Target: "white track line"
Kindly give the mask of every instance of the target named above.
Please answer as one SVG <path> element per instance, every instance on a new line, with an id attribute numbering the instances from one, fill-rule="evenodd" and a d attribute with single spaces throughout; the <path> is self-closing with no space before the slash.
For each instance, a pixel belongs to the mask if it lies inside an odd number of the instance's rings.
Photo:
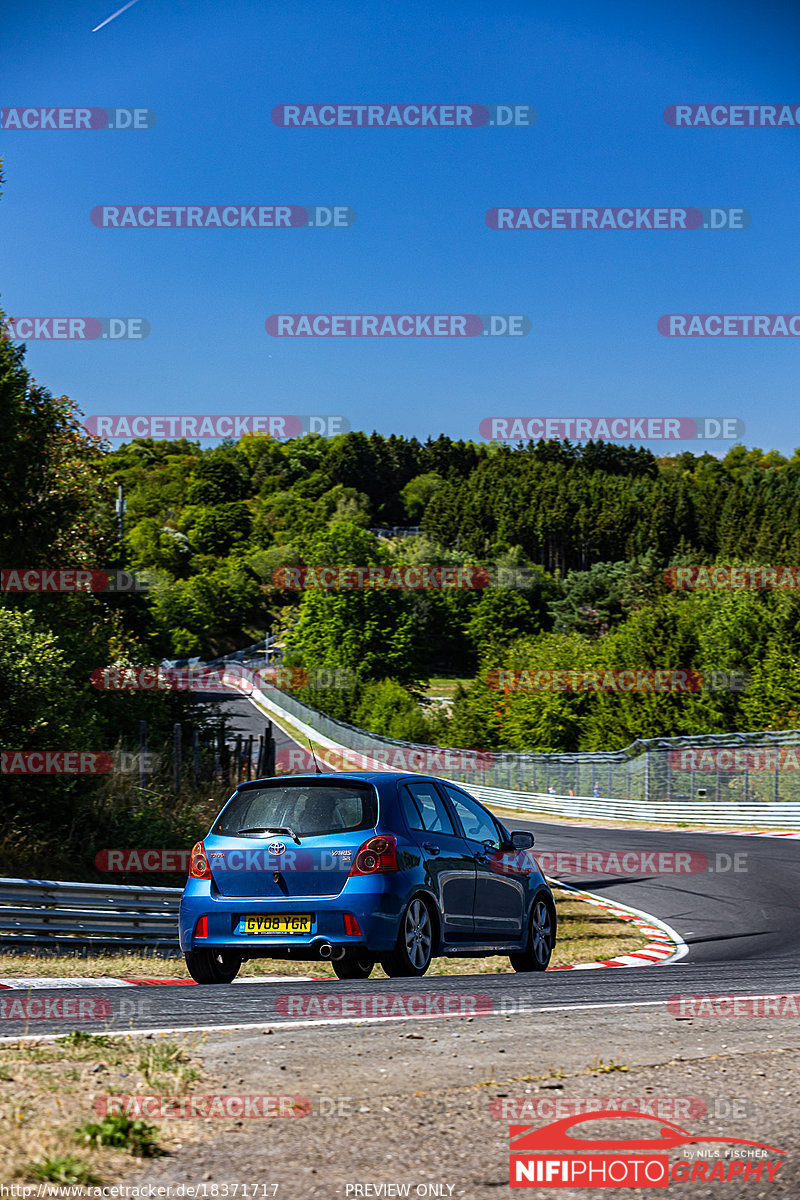
<path id="1" fill-rule="evenodd" d="M 115 1038 L 154 1036 L 171 1036 L 205 1032 L 237 1032 L 268 1028 L 278 1031 L 326 1026 L 363 1025 L 472 1017 L 472 1020 L 562 1011 L 667 1006 L 667 999 L 654 1001 L 605 1002 L 572 1005 L 551 1005 L 535 1006 L 526 1001 L 518 1002 L 517 1012 L 505 1012 L 498 1008 L 497 1012 L 411 1014 L 373 1017 L 367 1016 L 342 1017 L 297 1021 L 267 1020 L 260 1022 L 217 1025 L 201 1025 L 157 1028 L 147 1027 L 137 1029 L 103 1031 L 101 1036 Z M 22 1042 L 52 1042 L 68 1035 L 62 1034 L 27 1035 L 0 1037 L 0 1044 L 10 1044 Z"/>

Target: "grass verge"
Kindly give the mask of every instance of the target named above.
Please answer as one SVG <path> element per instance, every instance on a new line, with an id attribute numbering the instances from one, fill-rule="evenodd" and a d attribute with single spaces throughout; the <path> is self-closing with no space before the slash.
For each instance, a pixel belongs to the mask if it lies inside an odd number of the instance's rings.
<path id="1" fill-rule="evenodd" d="M 107 1116 L 94 1105 L 104 1094 L 186 1094 L 192 1091 L 201 1073 L 192 1060 L 196 1038 L 168 1040 L 159 1036 L 108 1038 L 77 1031 L 53 1042 L 0 1044 L 0 1140 L 3 1150 L 3 1182 L 35 1182 L 65 1185 L 98 1185 L 121 1177 L 130 1167 L 131 1159 L 155 1157 L 173 1152 L 199 1132 L 192 1133 L 185 1122 L 160 1122 L 158 1127 L 122 1116 Z"/>

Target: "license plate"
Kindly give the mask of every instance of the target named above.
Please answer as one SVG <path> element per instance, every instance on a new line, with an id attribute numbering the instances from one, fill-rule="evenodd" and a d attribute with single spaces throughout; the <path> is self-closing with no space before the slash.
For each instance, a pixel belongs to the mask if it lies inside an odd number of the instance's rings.
<path id="1" fill-rule="evenodd" d="M 312 915 L 260 915 L 256 914 L 251 916 L 242 917 L 236 930 L 237 934 L 308 934 L 312 932 Z"/>

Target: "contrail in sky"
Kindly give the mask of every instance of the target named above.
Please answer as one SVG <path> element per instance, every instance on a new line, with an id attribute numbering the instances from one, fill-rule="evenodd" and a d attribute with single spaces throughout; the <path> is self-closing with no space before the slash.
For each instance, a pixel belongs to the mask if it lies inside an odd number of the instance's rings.
<path id="1" fill-rule="evenodd" d="M 126 4 L 121 8 L 92 30 L 92 32 L 96 32 L 102 28 L 137 2 L 137 0 L 129 0 L 129 3 Z"/>

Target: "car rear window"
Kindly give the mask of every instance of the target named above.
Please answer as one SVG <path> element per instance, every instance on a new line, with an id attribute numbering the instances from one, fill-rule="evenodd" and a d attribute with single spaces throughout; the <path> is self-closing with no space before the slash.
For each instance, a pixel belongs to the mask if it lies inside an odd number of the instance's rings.
<path id="1" fill-rule="evenodd" d="M 377 822 L 377 799 L 374 789 L 366 785 L 295 782 L 261 788 L 244 789 L 234 795 L 214 825 L 213 832 L 225 835 L 258 836 L 258 832 L 288 827 L 300 837 L 358 831 L 372 828 Z M 256 830 L 251 834 L 245 834 L 244 830 Z"/>

